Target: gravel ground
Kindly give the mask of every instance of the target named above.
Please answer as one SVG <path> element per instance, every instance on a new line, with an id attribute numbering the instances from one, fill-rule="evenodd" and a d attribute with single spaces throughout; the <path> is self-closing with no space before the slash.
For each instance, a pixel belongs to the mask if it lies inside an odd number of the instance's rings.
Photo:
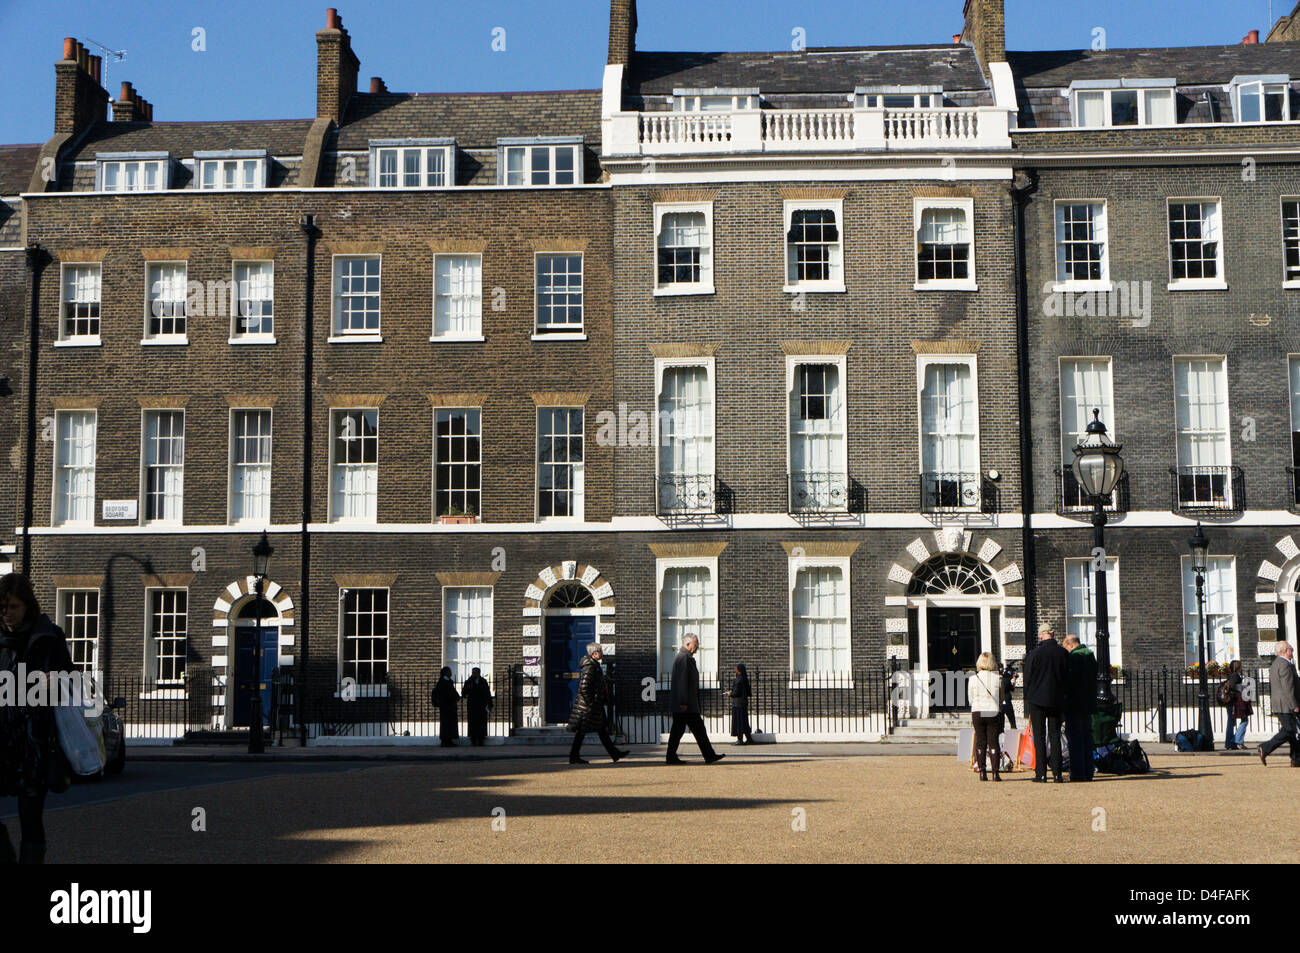
<path id="1" fill-rule="evenodd" d="M 951 862 L 1176 863 L 1213 861 L 1208 833 L 1230 828 L 1244 834 L 1254 863 L 1296 863 L 1300 858 L 1295 836 L 1257 835 L 1276 826 L 1276 806 L 1291 803 L 1300 774 L 1290 773 L 1284 755 L 1264 769 L 1255 756 L 1154 755 L 1152 775 L 1123 777 L 1101 776 L 1092 785 L 1032 784 L 1023 770 L 984 784 L 949 755 L 851 757 L 792 752 L 733 752 L 719 765 L 666 766 L 653 748 L 614 766 L 602 758 L 585 767 L 535 760 L 359 765 L 356 770 L 282 774 L 159 791 L 51 811 L 47 815 L 49 862 L 493 862 Z M 193 810 L 206 811 L 206 832 L 192 831 Z"/>

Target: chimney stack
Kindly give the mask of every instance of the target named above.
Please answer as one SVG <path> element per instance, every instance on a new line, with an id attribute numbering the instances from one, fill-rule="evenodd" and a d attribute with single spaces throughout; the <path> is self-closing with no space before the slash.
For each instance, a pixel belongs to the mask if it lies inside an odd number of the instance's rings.
<path id="1" fill-rule="evenodd" d="M 370 94 L 379 94 L 388 93 L 389 91 L 381 77 L 371 77 L 369 90 Z"/>
<path id="2" fill-rule="evenodd" d="M 972 46 L 982 67 L 987 70 L 989 63 L 1006 61 L 1005 36 L 1005 13 L 1003 0 L 966 0 L 964 11 L 965 20 L 961 41 Z"/>
<path id="3" fill-rule="evenodd" d="M 140 97 L 138 93 L 130 82 L 122 81 L 119 99 L 113 103 L 112 114 L 114 122 L 131 122 L 152 121 L 152 104 Z"/>
<path id="4" fill-rule="evenodd" d="M 1242 45 L 1255 45 L 1259 44 L 1259 30 L 1252 30 L 1242 39 Z"/>
<path id="5" fill-rule="evenodd" d="M 630 65 L 634 53 L 637 28 L 637 17 L 636 0 L 611 0 L 608 65 Z"/>
<path id="6" fill-rule="evenodd" d="M 357 91 L 359 61 L 352 50 L 349 36 L 335 8 L 328 8 L 326 28 L 316 32 L 318 51 L 317 98 L 317 118 L 330 118 L 337 123 L 341 118 L 348 101 Z"/>
<path id="7" fill-rule="evenodd" d="M 79 133 L 95 122 L 105 120 L 109 96 L 100 84 L 102 63 L 100 57 L 92 55 L 75 38 L 67 37 L 64 41 L 63 58 L 56 63 L 56 100 L 55 133 Z"/>

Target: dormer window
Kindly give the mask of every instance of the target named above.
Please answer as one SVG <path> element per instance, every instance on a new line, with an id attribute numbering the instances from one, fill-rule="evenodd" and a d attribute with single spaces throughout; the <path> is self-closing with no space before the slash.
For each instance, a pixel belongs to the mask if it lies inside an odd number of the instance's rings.
<path id="1" fill-rule="evenodd" d="M 1232 96 L 1234 113 L 1238 122 L 1252 123 L 1259 122 L 1282 122 L 1291 119 L 1289 76 L 1285 75 L 1234 77 L 1228 88 Z"/>
<path id="2" fill-rule="evenodd" d="M 943 106 L 944 99 L 941 87 L 931 86 L 899 87 L 860 87 L 855 90 L 853 100 L 856 108 L 912 109 L 917 108 L 938 108 Z"/>
<path id="3" fill-rule="evenodd" d="M 673 112 L 730 112 L 760 109 L 760 94 L 758 88 L 713 88 L 697 89 L 679 88 L 674 90 L 672 101 Z"/>
<path id="4" fill-rule="evenodd" d="M 455 142 L 451 139 L 411 139 L 407 140 L 371 140 L 370 145 L 370 185 L 379 188 L 436 188 L 449 187 L 455 185 Z"/>
<path id="5" fill-rule="evenodd" d="M 1135 126 L 1165 126 L 1178 124 L 1175 103 L 1175 81 L 1170 79 L 1077 81 L 1066 91 L 1070 100 L 1074 127 L 1093 128 Z"/>
<path id="6" fill-rule="evenodd" d="M 247 150 L 249 151 L 196 152 L 194 156 L 196 167 L 199 189 L 245 190 L 266 188 L 267 157 L 265 150 Z"/>
<path id="7" fill-rule="evenodd" d="M 108 192 L 164 191 L 170 187 L 170 158 L 168 153 L 113 153 L 115 154 L 96 154 L 98 190 Z"/>
<path id="8" fill-rule="evenodd" d="M 583 184 L 582 157 L 583 143 L 581 138 L 536 138 L 498 139 L 498 184 L 513 187 L 548 186 L 567 186 Z"/>

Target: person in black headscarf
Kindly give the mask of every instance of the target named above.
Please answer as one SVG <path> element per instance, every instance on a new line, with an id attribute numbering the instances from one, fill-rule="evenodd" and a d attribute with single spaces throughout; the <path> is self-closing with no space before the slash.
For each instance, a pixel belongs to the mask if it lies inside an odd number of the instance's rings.
<path id="1" fill-rule="evenodd" d="M 439 679 L 432 692 L 431 699 L 434 706 L 438 708 L 440 717 L 440 737 L 442 746 L 455 746 L 458 735 L 457 707 L 460 696 L 455 687 L 450 667 L 442 667 Z"/>
<path id="2" fill-rule="evenodd" d="M 726 694 L 731 700 L 731 734 L 738 739 L 734 744 L 740 745 L 753 743 L 752 729 L 749 718 L 748 709 L 752 691 L 746 668 L 742 662 L 735 666 L 735 675 L 730 690 Z"/>
<path id="3" fill-rule="evenodd" d="M 465 682 L 462 689 L 462 696 L 465 700 L 468 726 L 468 734 L 473 745 L 480 746 L 484 744 L 488 731 L 489 712 L 493 706 L 492 692 L 488 681 L 482 677 L 480 667 L 474 667 L 470 676 Z"/>
<path id="4" fill-rule="evenodd" d="M 61 761 L 52 706 L 0 705 L 0 797 L 17 796 L 21 840 L 17 859 L 20 863 L 43 864 L 46 847 L 43 819 L 44 803 L 52 782 L 51 757 Z M 12 573 L 0 578 L 0 672 L 7 672 L 18 692 L 27 687 L 17 681 L 18 665 L 24 664 L 27 672 L 68 673 L 74 671 L 65 634 L 42 613 L 29 580 L 22 574 Z M 0 864 L 16 860 L 11 840 L 0 823 Z M 67 776 L 53 788 L 57 792 L 66 788 Z"/>

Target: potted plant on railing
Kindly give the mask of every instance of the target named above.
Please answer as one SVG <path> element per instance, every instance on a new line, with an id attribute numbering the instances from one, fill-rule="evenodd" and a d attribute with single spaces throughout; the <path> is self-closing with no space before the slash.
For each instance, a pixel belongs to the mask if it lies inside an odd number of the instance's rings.
<path id="1" fill-rule="evenodd" d="M 451 503 L 446 513 L 440 516 L 440 523 L 445 524 L 471 524 L 477 522 L 477 516 L 472 506 L 464 510 Z"/>

